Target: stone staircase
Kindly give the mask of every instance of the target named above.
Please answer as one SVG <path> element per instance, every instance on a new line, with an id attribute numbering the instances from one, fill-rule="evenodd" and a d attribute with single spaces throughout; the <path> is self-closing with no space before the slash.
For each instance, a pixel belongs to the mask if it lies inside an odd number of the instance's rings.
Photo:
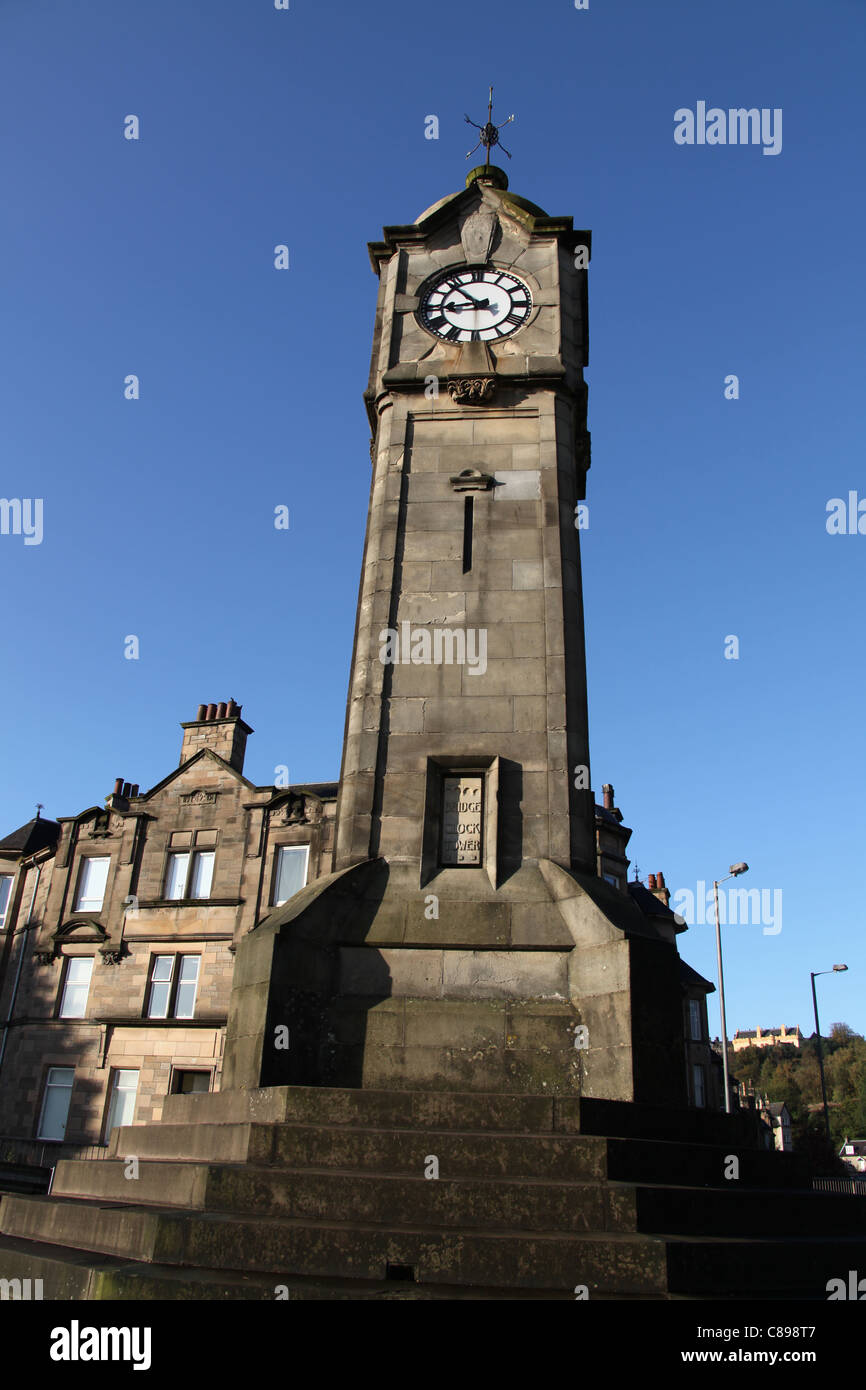
<path id="1" fill-rule="evenodd" d="M 0 1201 L 0 1278 L 42 1278 L 48 1299 L 573 1299 L 576 1286 L 586 1286 L 590 1299 L 751 1298 L 826 1299 L 826 1281 L 866 1267 L 866 1198 L 813 1192 L 799 1156 L 758 1149 L 752 1118 L 578 1098 L 281 1087 L 167 1098 L 163 1122 L 115 1130 L 109 1159 L 59 1161 L 51 1197 L 11 1194 Z M 727 1155 L 739 1158 L 739 1180 L 724 1178 Z"/>

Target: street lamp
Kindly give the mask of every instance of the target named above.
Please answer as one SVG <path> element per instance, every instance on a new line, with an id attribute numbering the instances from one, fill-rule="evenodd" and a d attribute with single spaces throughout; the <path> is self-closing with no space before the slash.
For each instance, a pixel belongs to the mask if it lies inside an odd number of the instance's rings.
<path id="1" fill-rule="evenodd" d="M 828 1144 L 831 1142 L 830 1126 L 823 1059 L 815 982 L 816 977 L 823 974 L 848 971 L 847 964 L 835 964 L 830 971 L 810 972 L 813 1000 L 817 1047 L 820 1075 L 825 1126 Z"/>
<path id="2" fill-rule="evenodd" d="M 730 1114 L 731 1110 L 727 1054 L 727 1040 L 723 975 L 718 893 L 719 884 L 731 877 L 735 877 L 747 871 L 749 866 L 743 861 L 730 866 L 729 873 L 720 880 L 714 880 L 714 901 L 719 993 L 722 1039 L 723 1082 L 726 1113 Z"/>

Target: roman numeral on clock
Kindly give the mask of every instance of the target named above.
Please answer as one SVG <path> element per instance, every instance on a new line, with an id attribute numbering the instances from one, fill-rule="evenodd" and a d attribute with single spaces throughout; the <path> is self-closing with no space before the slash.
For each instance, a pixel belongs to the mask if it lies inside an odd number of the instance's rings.
<path id="1" fill-rule="evenodd" d="M 522 324 L 524 320 L 524 314 L 512 312 L 506 316 L 505 322 L 516 326 Z"/>
<path id="2" fill-rule="evenodd" d="M 450 327 L 447 333 L 444 335 L 447 340 L 454 342 L 459 340 L 461 330 L 457 327 Z"/>

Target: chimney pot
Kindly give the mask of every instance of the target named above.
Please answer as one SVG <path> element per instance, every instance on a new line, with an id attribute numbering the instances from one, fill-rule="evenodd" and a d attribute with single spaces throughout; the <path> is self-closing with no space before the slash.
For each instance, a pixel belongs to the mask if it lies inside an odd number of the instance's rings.
<path id="1" fill-rule="evenodd" d="M 604 808 L 610 810 L 614 810 L 614 787 L 610 784 L 603 784 L 603 800 Z"/>
<path id="2" fill-rule="evenodd" d="M 657 875 L 657 884 L 660 889 L 665 889 L 666 885 L 663 872 L 659 871 Z"/>
<path id="3" fill-rule="evenodd" d="M 207 704 L 199 704 L 197 713 L 196 720 L 201 722 L 205 720 L 207 716 Z"/>
<path id="4" fill-rule="evenodd" d="M 213 720 L 216 716 L 217 705 L 212 703 L 207 706 L 205 717 L 207 721 Z"/>
<path id="5" fill-rule="evenodd" d="M 124 798 L 128 798 L 130 794 L 131 788 L 131 783 L 125 782 L 122 789 L 122 795 Z"/>
<path id="6" fill-rule="evenodd" d="M 123 781 L 122 777 L 116 779 L 114 785 L 114 795 L 118 796 L 122 795 Z"/>
<path id="7" fill-rule="evenodd" d="M 238 715 L 238 708 L 233 699 L 230 699 L 227 708 L 227 717 L 234 718 Z"/>
<path id="8" fill-rule="evenodd" d="M 137 797 L 139 793 L 139 784 L 133 784 L 131 790 L 131 794 L 133 797 Z"/>
<path id="9" fill-rule="evenodd" d="M 654 873 L 650 873 L 648 877 L 648 887 L 650 891 L 654 891 L 657 886 L 656 876 Z"/>
<path id="10" fill-rule="evenodd" d="M 220 702 L 217 707 L 216 716 L 217 719 L 224 719 L 226 715 L 227 706 L 225 702 Z"/>

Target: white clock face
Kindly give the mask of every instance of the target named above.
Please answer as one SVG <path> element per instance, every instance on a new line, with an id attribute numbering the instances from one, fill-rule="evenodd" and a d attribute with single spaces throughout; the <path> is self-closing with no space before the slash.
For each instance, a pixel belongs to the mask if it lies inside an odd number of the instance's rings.
<path id="1" fill-rule="evenodd" d="M 513 274 L 488 267 L 467 267 L 441 274 L 423 289 L 418 317 L 424 328 L 443 339 L 456 343 L 497 340 L 513 334 L 527 323 L 532 307 L 531 294 L 527 286 Z"/>

